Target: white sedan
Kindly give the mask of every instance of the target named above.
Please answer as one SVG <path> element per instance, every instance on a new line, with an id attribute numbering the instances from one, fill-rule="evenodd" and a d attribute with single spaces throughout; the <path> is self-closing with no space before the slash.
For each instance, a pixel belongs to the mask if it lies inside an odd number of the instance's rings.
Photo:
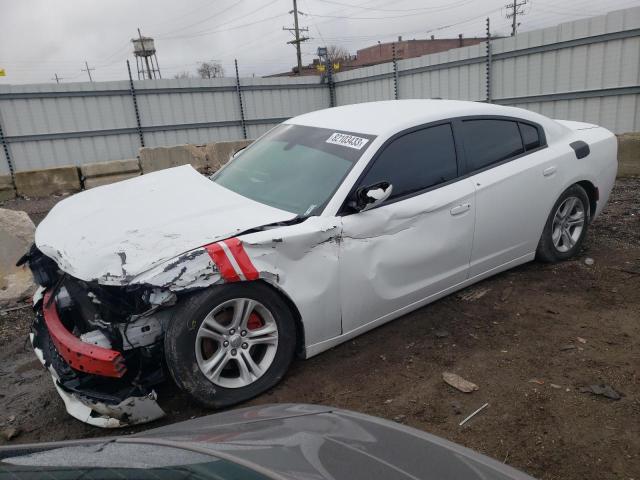
<path id="1" fill-rule="evenodd" d="M 273 128 L 209 179 L 188 166 L 169 169 L 80 193 L 60 202 L 36 229 L 36 244 L 25 257 L 41 287 L 34 299 L 37 315 L 31 339 L 37 354 L 51 373 L 70 414 L 90 424 L 111 427 L 150 421 L 162 415 L 153 387 L 169 377 L 201 404 L 217 408 L 240 403 L 274 386 L 284 376 L 295 354 L 308 358 L 470 284 L 533 259 L 561 261 L 577 254 L 590 224 L 605 206 L 617 174 L 616 139 L 612 133 L 595 125 L 550 119 L 526 110 L 481 103 L 438 100 L 402 100 L 349 105 L 301 115 Z"/>

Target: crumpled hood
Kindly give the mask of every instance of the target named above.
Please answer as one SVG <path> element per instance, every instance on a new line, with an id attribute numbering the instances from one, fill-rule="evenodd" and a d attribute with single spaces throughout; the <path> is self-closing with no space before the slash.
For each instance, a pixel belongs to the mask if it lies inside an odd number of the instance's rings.
<path id="1" fill-rule="evenodd" d="M 62 270 L 74 277 L 87 281 L 97 280 L 104 284 L 120 285 L 128 283 L 132 278 L 159 264 L 197 247 L 233 236 L 240 232 L 264 225 L 293 219 L 297 215 L 253 201 L 216 184 L 188 165 L 159 171 L 117 183 L 81 192 L 58 203 L 38 226 L 35 236 L 36 245 L 43 253 L 56 261 Z"/>

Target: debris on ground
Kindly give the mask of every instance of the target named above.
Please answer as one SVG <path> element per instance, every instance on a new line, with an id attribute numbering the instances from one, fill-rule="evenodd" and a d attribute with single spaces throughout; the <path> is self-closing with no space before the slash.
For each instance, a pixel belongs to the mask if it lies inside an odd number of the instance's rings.
<path id="1" fill-rule="evenodd" d="M 10 427 L 3 430 L 2 431 L 2 437 L 7 441 L 9 441 L 15 438 L 20 434 L 20 430 L 16 427 Z"/>
<path id="2" fill-rule="evenodd" d="M 558 384 L 550 383 L 549 386 L 555 389 L 560 389 L 563 387 L 559 385 Z"/>
<path id="3" fill-rule="evenodd" d="M 587 340 L 581 337 L 576 337 L 576 340 L 581 343 L 584 344 L 588 343 L 587 342 Z"/>
<path id="4" fill-rule="evenodd" d="M 567 351 L 576 349 L 576 346 L 572 344 L 568 344 L 561 347 L 560 346 L 560 351 Z"/>
<path id="5" fill-rule="evenodd" d="M 454 401 L 451 402 L 451 406 L 453 410 L 455 415 L 460 415 L 462 412 L 462 407 L 460 403 L 454 400 Z"/>
<path id="6" fill-rule="evenodd" d="M 479 408 L 473 412 L 463 420 L 459 423 L 459 426 L 463 426 L 464 424 L 475 416 L 487 407 L 489 406 L 489 403 L 485 403 Z"/>
<path id="7" fill-rule="evenodd" d="M 475 288 L 477 289 L 472 289 L 459 294 L 459 298 L 466 301 L 472 302 L 478 300 L 487 294 L 490 290 L 490 288 Z"/>
<path id="8" fill-rule="evenodd" d="M 464 393 L 470 393 L 480 389 L 477 385 L 471 382 L 466 380 L 460 376 L 456 374 L 448 372 L 443 372 L 442 377 L 445 382 L 451 386 Z"/>
<path id="9" fill-rule="evenodd" d="M 544 385 L 545 382 L 543 380 L 539 379 L 532 379 L 528 381 L 530 382 L 528 383 L 534 383 L 540 385 Z"/>
<path id="10" fill-rule="evenodd" d="M 595 384 L 580 388 L 580 393 L 590 393 L 594 395 L 603 396 L 609 399 L 614 400 L 619 400 L 622 398 L 622 394 L 618 392 L 611 386 L 607 384 Z"/>
<path id="11" fill-rule="evenodd" d="M 25 266 L 16 267 L 16 263 L 28 250 L 34 240 L 35 226 L 27 213 L 23 211 L 17 211 L 0 208 L 0 305 L 4 306 L 13 304 L 31 295 L 35 288 L 30 270 Z"/>
<path id="12" fill-rule="evenodd" d="M 444 330 L 438 330 L 434 332 L 434 335 L 438 338 L 445 338 L 449 336 L 450 335 L 448 331 Z"/>
<path id="13" fill-rule="evenodd" d="M 593 258 L 587 257 L 584 261 L 585 264 L 589 266 L 591 266 L 595 263 Z"/>
<path id="14" fill-rule="evenodd" d="M 509 298 L 513 291 L 513 287 L 509 286 L 510 287 L 506 287 L 503 291 L 500 298 L 501 301 L 504 302 Z"/>
<path id="15" fill-rule="evenodd" d="M 402 414 L 394 417 L 393 420 L 398 423 L 402 423 L 403 421 L 406 417 L 406 415 L 402 415 Z"/>

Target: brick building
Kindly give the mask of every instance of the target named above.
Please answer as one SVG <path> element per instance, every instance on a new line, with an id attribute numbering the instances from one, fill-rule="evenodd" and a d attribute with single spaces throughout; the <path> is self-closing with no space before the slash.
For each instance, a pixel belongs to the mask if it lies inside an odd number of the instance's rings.
<path id="1" fill-rule="evenodd" d="M 458 38 L 448 39 L 435 39 L 432 35 L 431 39 L 409 40 L 404 40 L 399 36 L 397 42 L 381 43 L 358 50 L 354 61 L 347 62 L 349 66 L 355 66 L 359 67 L 377 64 L 392 61 L 393 47 L 395 44 L 396 56 L 397 59 L 404 59 L 418 57 L 424 55 L 442 52 L 456 48 L 475 45 L 486 40 L 483 38 L 465 38 L 460 34 Z"/>
<path id="2" fill-rule="evenodd" d="M 436 39 L 432 36 L 428 39 L 419 39 L 403 40 L 401 36 L 394 42 L 380 43 L 357 50 L 356 55 L 340 62 L 339 71 L 343 71 L 392 61 L 394 45 L 396 52 L 396 59 L 407 59 L 429 54 L 437 53 L 457 48 L 474 45 L 485 41 L 485 38 L 472 37 L 464 38 L 461 33 L 458 38 Z M 317 69 L 318 62 L 316 58 L 313 63 L 303 67 L 301 75 L 318 75 L 322 73 Z M 295 75 L 293 71 L 276 74 L 270 76 L 290 76 Z"/>

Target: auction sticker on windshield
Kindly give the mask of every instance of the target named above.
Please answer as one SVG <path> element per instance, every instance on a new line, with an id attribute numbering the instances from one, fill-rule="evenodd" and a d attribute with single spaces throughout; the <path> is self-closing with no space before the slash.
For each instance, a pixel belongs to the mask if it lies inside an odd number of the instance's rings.
<path id="1" fill-rule="evenodd" d="M 368 143 L 368 139 L 346 134 L 335 132 L 326 141 L 326 143 L 334 144 L 344 146 L 355 149 L 360 150 Z"/>

